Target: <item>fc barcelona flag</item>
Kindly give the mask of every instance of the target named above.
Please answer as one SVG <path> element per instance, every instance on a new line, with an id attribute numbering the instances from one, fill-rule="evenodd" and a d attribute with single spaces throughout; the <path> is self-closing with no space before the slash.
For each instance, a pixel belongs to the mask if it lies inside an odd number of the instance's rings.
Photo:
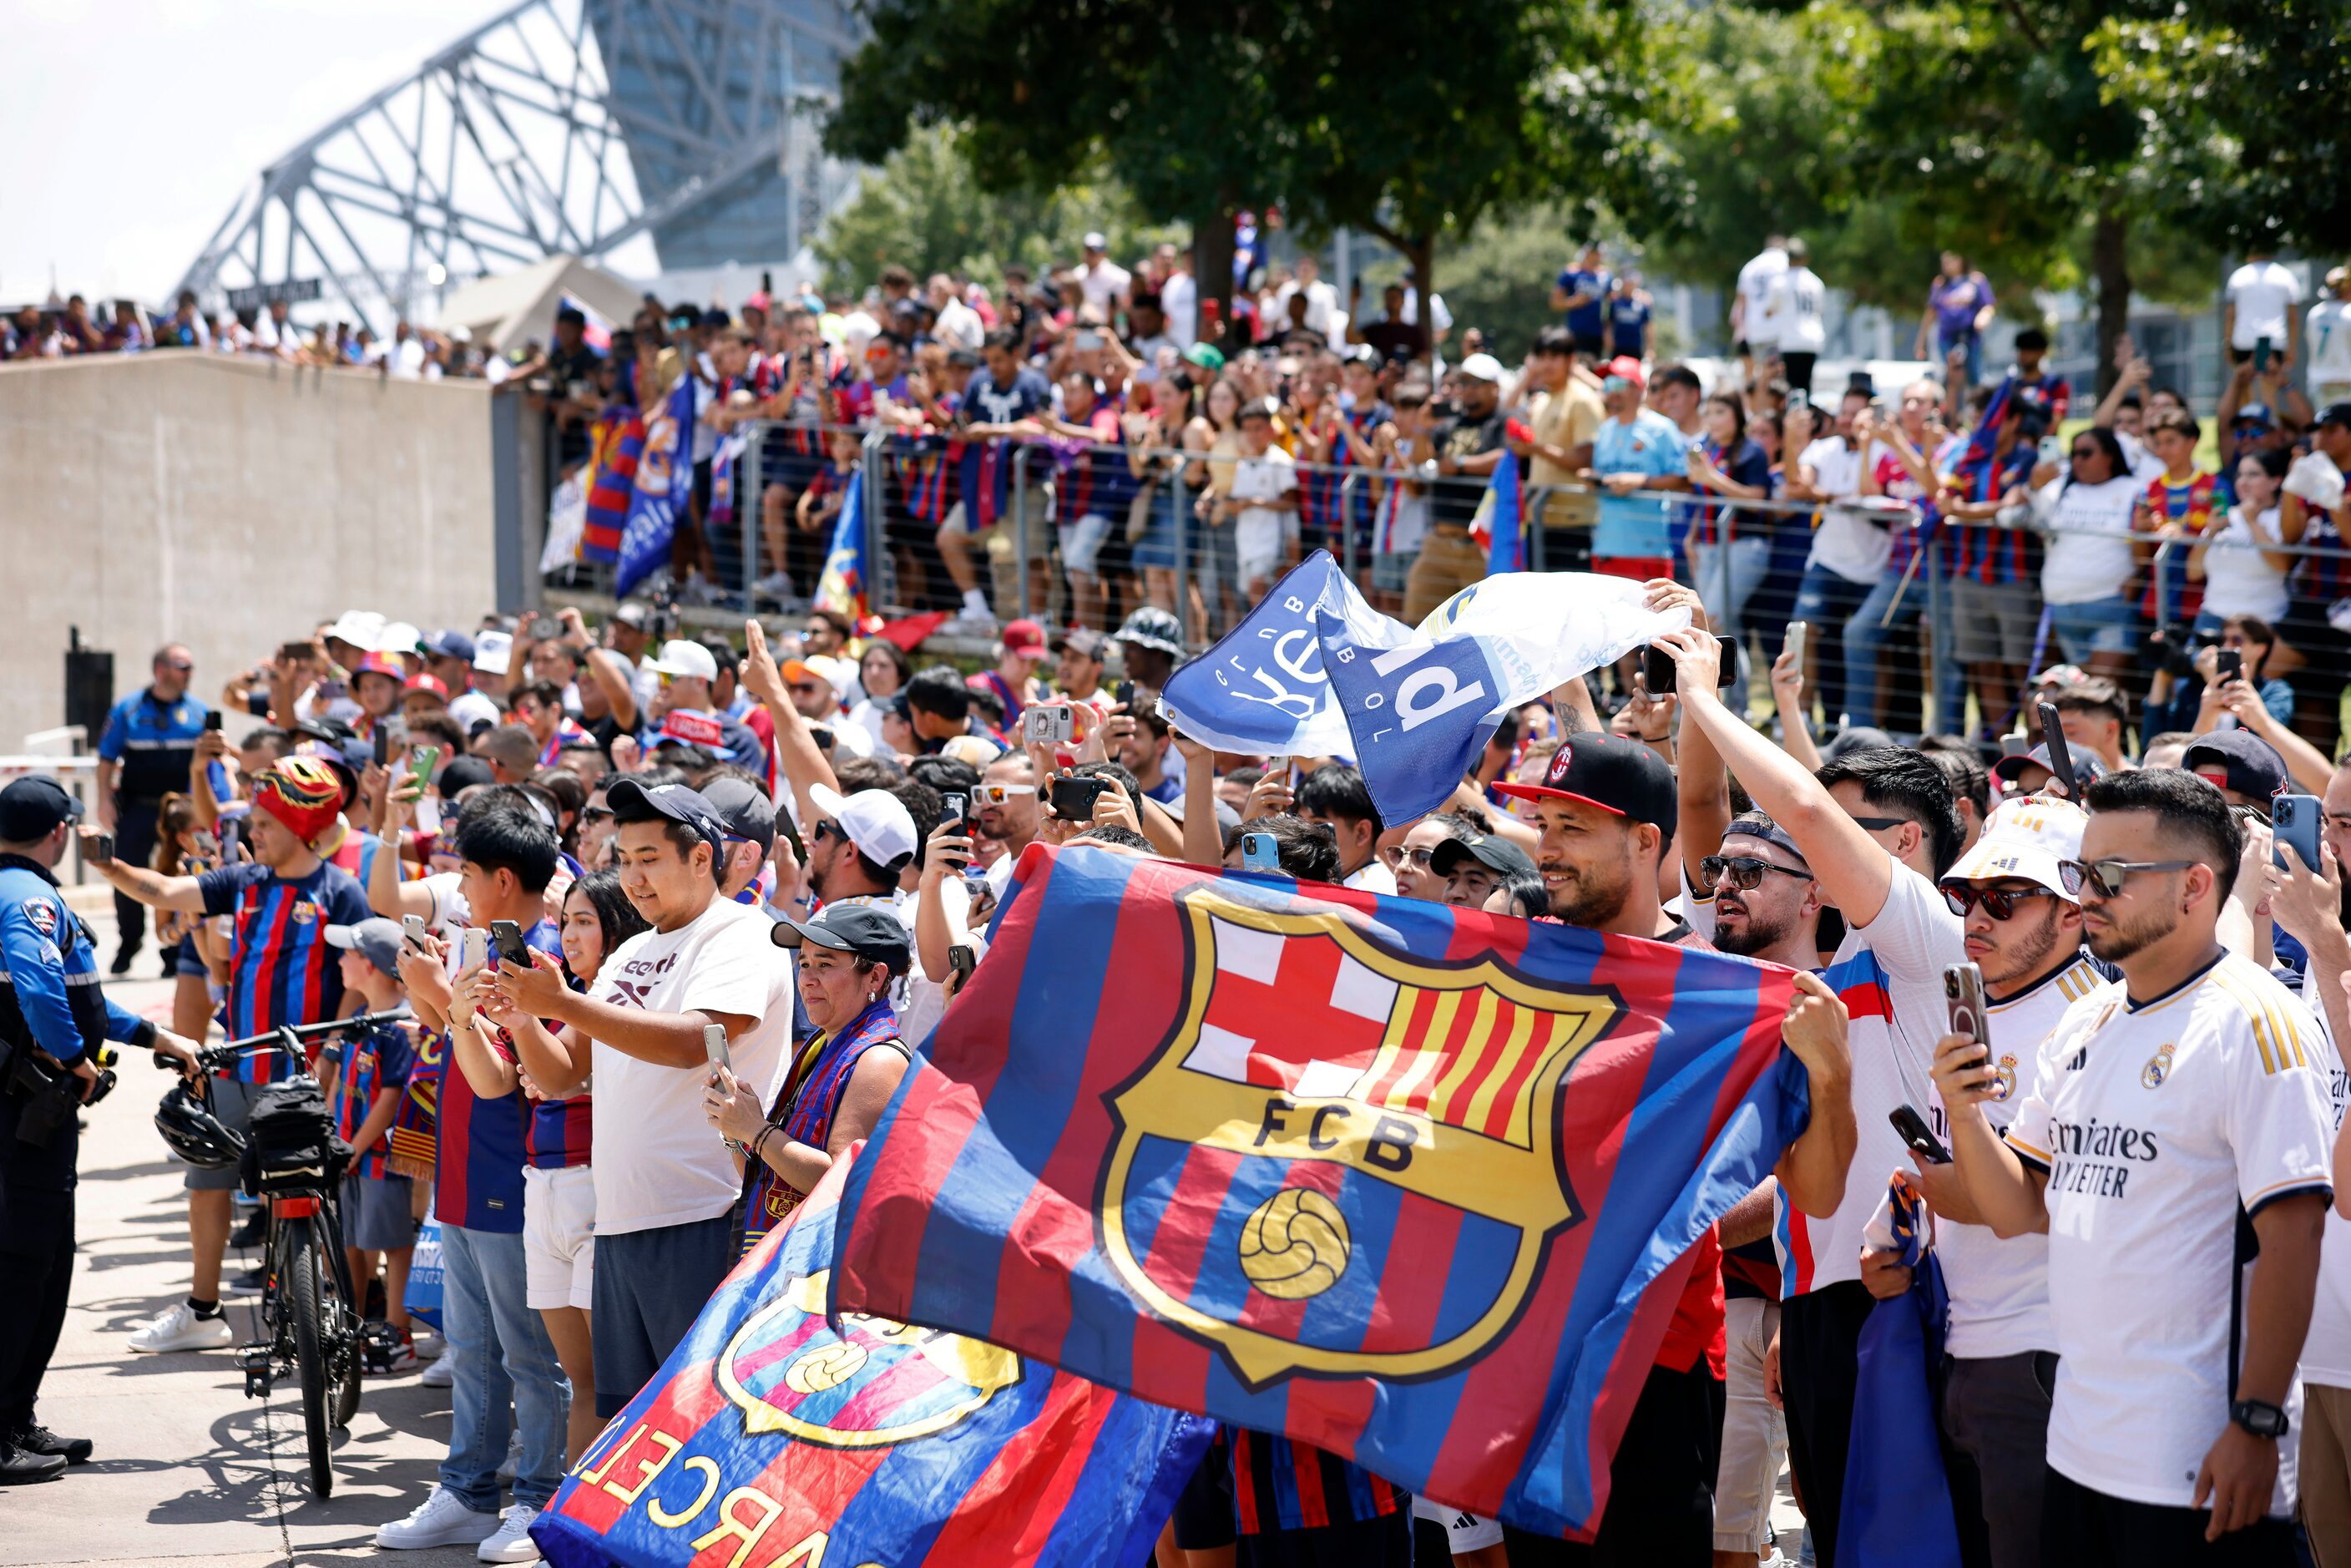
<path id="1" fill-rule="evenodd" d="M 691 374 L 681 374 L 666 396 L 648 411 L 640 456 L 621 541 L 614 592 L 624 597 L 657 568 L 667 564 L 678 524 L 689 503 L 694 476 L 695 382 Z"/>
<path id="2" fill-rule="evenodd" d="M 1687 1280 L 1691 1245 L 1770 1169 L 1810 1113 L 1805 1075 L 1778 1040 L 1793 977 L 1772 965 L 1397 898 L 1041 843 L 1026 851 L 983 966 L 909 1073 L 843 1189 L 832 1303 L 970 1334 L 1152 1400 L 1324 1448 L 1435 1500 L 1554 1535 L 1589 1535 L 1604 1506 L 1608 1465 Z"/>
<path id="3" fill-rule="evenodd" d="M 686 1568 L 686 1564 L 753 1563 L 786 1568 L 996 1564 L 1009 1568 L 1140 1568 L 1210 1437 L 1209 1423 L 1130 1398 L 980 1341 L 852 1313 L 829 1325 L 824 1299 L 844 1161 L 838 1162 L 785 1227 L 768 1235 L 721 1287 L 664 1368 L 608 1427 L 531 1528 L 535 1542 L 556 1568 Z"/>
<path id="4" fill-rule="evenodd" d="M 580 553 L 582 559 L 610 563 L 617 561 L 643 446 L 646 428 L 636 409 L 618 404 L 600 415 L 593 435 Z"/>
<path id="5" fill-rule="evenodd" d="M 847 484 L 815 595 L 816 606 L 840 612 L 855 624 L 865 619 L 871 597 L 864 469 L 861 466 Z"/>

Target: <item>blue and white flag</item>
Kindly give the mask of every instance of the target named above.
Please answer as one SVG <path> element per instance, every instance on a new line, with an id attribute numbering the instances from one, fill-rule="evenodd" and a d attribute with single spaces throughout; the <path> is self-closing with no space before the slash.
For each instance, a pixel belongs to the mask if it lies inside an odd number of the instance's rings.
<path id="1" fill-rule="evenodd" d="M 645 434 L 622 538 L 615 593 L 625 597 L 646 577 L 667 562 L 679 518 L 691 495 L 694 463 L 695 385 L 692 374 L 681 374 L 667 397 L 647 413 Z"/>
<path id="2" fill-rule="evenodd" d="M 1373 610 L 1327 551 L 1318 551 L 1284 577 L 1232 632 L 1167 681 L 1161 709 L 1182 732 L 1218 750 L 1251 755 L 1342 756 L 1356 759 L 1384 821 L 1404 821 L 1438 808 L 1460 782 L 1503 713 L 1687 622 L 1687 612 L 1651 612 L 1641 583 L 1588 573 L 1504 573 L 1454 594 L 1415 629 Z"/>

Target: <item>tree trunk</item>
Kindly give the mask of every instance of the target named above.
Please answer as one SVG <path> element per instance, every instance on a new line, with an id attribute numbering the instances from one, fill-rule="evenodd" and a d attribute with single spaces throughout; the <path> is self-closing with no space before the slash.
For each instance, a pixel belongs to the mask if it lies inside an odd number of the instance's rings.
<path id="1" fill-rule="evenodd" d="M 2120 345 L 2128 329 L 2128 313 L 2132 286 L 2127 268 L 2126 249 L 2128 222 L 2117 202 L 2111 197 L 2100 206 L 2094 226 L 2092 262 L 2097 304 L 2095 383 L 2100 399 L 2111 389 L 2117 374 Z"/>
<path id="2" fill-rule="evenodd" d="M 1435 297 L 1433 266 L 1435 245 L 1433 233 L 1408 235 L 1408 244 L 1404 247 L 1406 259 L 1414 270 L 1417 298 L 1417 321 L 1423 329 L 1427 347 L 1424 358 L 1433 365 L 1437 352 L 1437 331 L 1432 303 Z"/>
<path id="3" fill-rule="evenodd" d="M 1197 340 L 1232 352 L 1230 341 L 1234 246 L 1233 204 L 1220 200 L 1214 211 L 1195 218 L 1193 225 L 1194 268 L 1200 309 Z M 1214 305 L 1215 328 L 1209 326 L 1211 301 Z"/>

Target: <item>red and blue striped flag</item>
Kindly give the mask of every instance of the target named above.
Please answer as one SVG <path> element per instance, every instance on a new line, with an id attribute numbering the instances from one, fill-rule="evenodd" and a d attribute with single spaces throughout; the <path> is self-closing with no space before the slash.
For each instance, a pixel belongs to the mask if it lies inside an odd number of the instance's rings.
<path id="1" fill-rule="evenodd" d="M 1505 449 L 1492 473 L 1469 527 L 1471 538 L 1487 551 L 1489 575 L 1526 570 L 1522 487 L 1516 456 Z M 1518 439 L 1531 439 L 1531 431 L 1514 420 L 1507 423 L 1508 434 Z"/>
<path id="2" fill-rule="evenodd" d="M 868 612 L 872 583 L 865 518 L 865 480 L 862 467 L 851 472 L 815 594 L 815 606 L 838 612 L 855 624 L 863 621 Z"/>
<path id="3" fill-rule="evenodd" d="M 580 552 L 582 560 L 616 563 L 645 438 L 645 425 L 637 409 L 617 404 L 600 414 L 593 436 Z"/>
<path id="4" fill-rule="evenodd" d="M 824 1306 L 839 1195 L 854 1151 L 730 1274 L 658 1375 L 611 1421 L 532 1527 L 532 1538 L 554 1568 L 677 1568 L 717 1563 L 1015 1568 L 1141 1568 L 1210 1437 L 1210 1424 L 1120 1395 L 1020 1355 L 972 1339 L 852 1313 L 829 1324 Z"/>
<path id="5" fill-rule="evenodd" d="M 832 1304 L 975 1335 L 1144 1398 L 1330 1450 L 1417 1494 L 1552 1535 L 1589 1536 L 1605 1504 L 1609 1465 L 1688 1275 L 1694 1243 L 1772 1166 L 1810 1114 L 1805 1075 L 1778 1040 L 1793 976 L 1772 965 L 1416 901 L 1040 843 L 1025 853 L 995 928 L 990 959 L 952 1005 L 844 1186 Z"/>

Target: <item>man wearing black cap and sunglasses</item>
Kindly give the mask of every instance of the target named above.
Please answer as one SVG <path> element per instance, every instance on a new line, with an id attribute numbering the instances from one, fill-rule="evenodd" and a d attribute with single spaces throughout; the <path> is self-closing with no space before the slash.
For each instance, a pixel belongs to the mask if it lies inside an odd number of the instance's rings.
<path id="1" fill-rule="evenodd" d="M 1592 930 L 1701 948 L 1709 946 L 1659 904 L 1660 870 L 1672 847 L 1678 809 L 1674 772 L 1652 749 L 1629 738 L 1586 731 L 1564 737 L 1541 784 L 1508 783 L 1499 791 L 1533 803 L 1541 831 L 1535 859 L 1556 919 Z M 1693 1249 L 1699 1255 L 1611 1468 L 1611 1504 L 1597 1538 L 1618 1562 L 1680 1562 L 1711 1550 L 1719 1441 L 1725 1314 L 1720 1248 L 1711 1230 Z M 1854 1145 L 1844 1009 L 1819 978 L 1799 970 L 1797 999 L 1782 1021 L 1782 1037 L 1809 1071 L 1813 1115 L 1804 1134 L 1784 1152 L 1774 1172 L 1793 1203 L 1809 1212 L 1830 1213 L 1840 1201 Z M 1507 1531 L 1512 1563 L 1551 1562 L 1560 1544 Z"/>

